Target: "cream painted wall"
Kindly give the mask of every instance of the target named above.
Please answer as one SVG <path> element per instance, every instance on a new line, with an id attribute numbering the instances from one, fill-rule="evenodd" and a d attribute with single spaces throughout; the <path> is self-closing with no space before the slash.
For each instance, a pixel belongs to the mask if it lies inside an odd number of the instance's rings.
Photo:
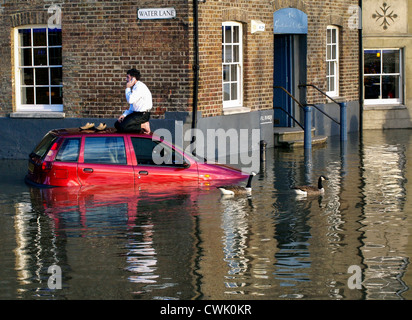
<path id="1" fill-rule="evenodd" d="M 362 11 L 363 37 L 363 45 L 364 49 L 389 48 L 403 48 L 403 74 L 404 90 L 403 103 L 400 105 L 370 105 L 365 103 L 363 115 L 363 128 L 366 129 L 412 128 L 412 31 L 412 18 L 407 14 L 412 8 L 412 0 L 364 0 Z"/>

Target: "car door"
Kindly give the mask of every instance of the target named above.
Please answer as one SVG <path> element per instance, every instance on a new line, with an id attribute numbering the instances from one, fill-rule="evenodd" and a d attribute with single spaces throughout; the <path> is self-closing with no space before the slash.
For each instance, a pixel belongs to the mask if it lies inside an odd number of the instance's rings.
<path id="1" fill-rule="evenodd" d="M 123 136 L 117 136 L 109 135 L 107 136 L 96 136 L 84 137 L 83 140 L 81 155 L 78 166 L 78 178 L 82 186 L 93 185 L 134 185 L 133 165 L 129 164 L 126 154 L 125 142 Z"/>
<path id="2" fill-rule="evenodd" d="M 152 140 L 150 136 L 146 137 L 138 136 L 140 137 L 131 137 L 131 143 L 137 163 L 134 168 L 135 181 L 137 185 L 142 186 L 148 183 L 152 185 L 156 185 L 160 188 L 164 188 L 185 185 L 198 186 L 198 171 L 196 162 L 185 157 L 180 151 L 175 149 L 170 145 L 164 142 L 156 140 Z"/>
<path id="3" fill-rule="evenodd" d="M 49 174 L 50 179 L 49 184 L 55 186 L 78 186 L 79 182 L 77 172 L 78 161 L 80 148 L 81 138 L 77 137 L 78 138 L 65 138 L 61 145 L 59 150 L 54 160 L 51 174 Z"/>

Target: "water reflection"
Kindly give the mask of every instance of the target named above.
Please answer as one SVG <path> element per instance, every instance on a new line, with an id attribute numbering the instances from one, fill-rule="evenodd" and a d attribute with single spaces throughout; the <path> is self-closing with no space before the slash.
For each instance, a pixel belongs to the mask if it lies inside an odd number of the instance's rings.
<path id="1" fill-rule="evenodd" d="M 363 245 L 361 249 L 365 264 L 364 281 L 367 298 L 374 299 L 398 299 L 402 297 L 402 293 L 409 289 L 402 279 L 409 263 L 409 257 L 405 255 L 404 246 L 408 244 L 409 233 L 408 228 L 404 228 L 408 212 L 406 206 L 406 177 L 407 149 L 408 141 L 402 140 L 376 132 L 374 136 L 370 135 L 366 136 L 364 141 L 365 145 L 363 149 L 363 164 L 364 168 L 363 175 L 364 181 L 363 196 L 364 204 L 362 224 L 363 238 Z"/>
<path id="2" fill-rule="evenodd" d="M 104 187 L 35 189 L 16 181 L 15 176 L 24 176 L 26 162 L 17 167 L 1 161 L 0 224 L 0 280 L 0 298 L 35 299 L 353 299 L 410 299 L 412 278 L 409 261 L 412 254 L 412 243 L 409 239 L 412 232 L 409 159 L 412 159 L 411 131 L 405 130 L 365 132 L 360 144 L 357 136 L 349 136 L 350 140 L 343 146 L 332 138 L 326 148 L 314 149 L 310 155 L 302 150 L 288 151 L 269 149 L 261 170 L 253 181 L 252 197 L 221 197 L 219 190 L 185 186 L 167 185 L 133 188 Z M 314 183 L 321 174 L 328 177 L 325 195 L 299 198 L 290 192 L 291 185 Z M 54 264 L 62 267 L 63 287 L 60 291 L 48 289 L 48 267 Z M 349 266 L 360 266 L 362 289 L 349 289 Z"/>
<path id="3" fill-rule="evenodd" d="M 241 291 L 246 285 L 244 277 L 248 270 L 249 260 L 247 253 L 249 233 L 248 218 L 249 206 L 251 206 L 251 200 L 247 196 L 239 199 L 233 199 L 229 197 L 222 197 L 222 205 L 223 209 L 222 218 L 223 239 L 222 237 L 224 259 L 228 267 L 228 272 L 225 278 L 226 280 L 224 284 L 227 289 L 229 290 L 224 293 L 236 293 L 236 289 Z"/>
<path id="4" fill-rule="evenodd" d="M 30 203 L 20 203 L 16 205 L 15 234 L 17 246 L 14 252 L 16 257 L 17 283 L 18 298 L 48 298 L 55 297 L 59 299 L 75 298 L 82 294 L 90 298 L 108 299 L 119 298 L 155 298 L 153 292 L 161 290 L 162 295 L 156 297 L 162 299 L 185 299 L 195 295 L 192 284 L 184 281 L 186 275 L 192 273 L 193 217 L 196 197 L 206 190 L 172 187 L 163 185 L 158 188 L 152 187 L 148 190 L 129 188 L 96 187 L 74 188 L 30 189 Z M 48 267 L 54 264 L 62 266 L 64 277 L 62 290 L 49 290 L 47 283 L 49 275 L 47 271 Z"/>

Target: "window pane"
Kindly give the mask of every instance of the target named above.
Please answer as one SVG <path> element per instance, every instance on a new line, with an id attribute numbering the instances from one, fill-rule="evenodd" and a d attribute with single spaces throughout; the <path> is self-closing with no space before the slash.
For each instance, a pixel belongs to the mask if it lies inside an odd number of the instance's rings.
<path id="1" fill-rule="evenodd" d="M 45 46 L 47 45 L 46 38 L 46 29 L 33 29 L 33 46 Z"/>
<path id="2" fill-rule="evenodd" d="M 332 30 L 331 29 L 327 29 L 327 44 L 330 44 L 331 42 L 331 37 L 332 39 L 331 34 Z"/>
<path id="3" fill-rule="evenodd" d="M 232 30 L 230 26 L 226 26 L 224 27 L 225 33 L 225 43 L 232 43 Z"/>
<path id="4" fill-rule="evenodd" d="M 331 46 L 332 54 L 332 60 L 336 60 L 337 58 L 337 47 L 338 46 L 335 45 Z"/>
<path id="5" fill-rule="evenodd" d="M 48 32 L 48 45 L 51 46 L 58 46 L 62 45 L 62 34 L 61 30 L 57 29 L 49 29 Z"/>
<path id="6" fill-rule="evenodd" d="M 328 63 L 329 65 L 329 71 L 328 75 L 331 76 L 335 76 L 336 72 L 335 71 L 335 62 L 334 63 L 333 61 Z"/>
<path id="7" fill-rule="evenodd" d="M 63 88 L 61 87 L 51 87 L 51 104 L 63 104 Z"/>
<path id="8" fill-rule="evenodd" d="M 38 49 L 34 49 L 34 65 L 42 65 L 46 66 L 47 64 L 47 49 L 45 48 L 42 48 Z"/>
<path id="9" fill-rule="evenodd" d="M 132 142 L 138 164 L 139 165 L 159 165 L 163 166 L 167 165 L 176 166 L 182 165 L 184 161 L 183 155 L 177 152 L 165 144 L 160 142 L 153 141 L 152 139 L 144 138 L 132 138 Z"/>
<path id="10" fill-rule="evenodd" d="M 333 76 L 327 78 L 327 90 L 328 92 L 332 92 L 335 91 L 335 77 Z"/>
<path id="11" fill-rule="evenodd" d="M 32 66 L 32 49 L 30 48 L 26 49 L 21 49 L 20 54 L 20 66 Z"/>
<path id="12" fill-rule="evenodd" d="M 332 35 L 332 43 L 335 44 L 337 43 L 337 31 L 336 29 L 332 29 L 331 31 Z"/>
<path id="13" fill-rule="evenodd" d="M 395 75 L 397 76 L 383 76 L 382 79 L 382 99 L 387 99 L 400 98 L 399 89 L 399 76 Z"/>
<path id="14" fill-rule="evenodd" d="M 240 58 L 239 45 L 234 45 L 233 48 L 233 62 L 239 62 L 240 60 Z"/>
<path id="15" fill-rule="evenodd" d="M 327 47 L 327 60 L 331 60 L 332 56 L 332 48 L 329 44 Z"/>
<path id="16" fill-rule="evenodd" d="M 364 81 L 365 89 L 365 99 L 379 99 L 380 97 L 380 76 L 366 76 Z"/>
<path id="17" fill-rule="evenodd" d="M 381 51 L 379 50 L 365 50 L 364 59 L 364 73 L 367 74 L 380 74 L 381 72 L 381 59 L 380 61 Z"/>
<path id="18" fill-rule="evenodd" d="M 399 50 L 383 50 L 382 54 L 383 64 L 383 73 L 399 73 L 400 70 L 399 65 L 400 58 L 399 55 Z"/>
<path id="19" fill-rule="evenodd" d="M 19 46 L 31 46 L 31 29 L 19 29 Z"/>
<path id="20" fill-rule="evenodd" d="M 52 145 L 55 140 L 56 140 L 56 136 L 55 136 L 50 133 L 47 133 L 33 151 L 33 153 L 40 157 L 41 158 L 43 158 L 47 152 L 48 152 Z"/>
<path id="21" fill-rule="evenodd" d="M 62 85 L 62 68 L 50 68 L 51 78 L 51 84 L 54 85 Z"/>
<path id="22" fill-rule="evenodd" d="M 49 87 L 37 87 L 36 90 L 36 104 L 49 104 Z"/>
<path id="23" fill-rule="evenodd" d="M 62 65 L 62 48 L 49 48 L 49 65 Z"/>
<path id="24" fill-rule="evenodd" d="M 80 141 L 80 139 L 65 139 L 56 157 L 56 161 L 71 162 L 77 162 L 79 153 Z"/>
<path id="25" fill-rule="evenodd" d="M 231 65 L 231 77 L 230 81 L 237 81 L 238 79 L 237 72 L 238 66 L 236 65 Z"/>
<path id="26" fill-rule="evenodd" d="M 132 142 L 134 150 L 138 164 L 143 165 L 154 165 L 153 158 L 153 149 L 157 146 L 156 142 L 150 139 L 134 138 L 132 138 Z"/>
<path id="27" fill-rule="evenodd" d="M 37 68 L 36 67 L 35 72 L 36 85 L 49 85 L 49 69 L 47 68 Z"/>
<path id="28" fill-rule="evenodd" d="M 33 79 L 33 68 L 23 68 L 20 73 L 21 77 L 21 85 L 32 85 L 34 84 Z"/>
<path id="29" fill-rule="evenodd" d="M 229 101 L 230 99 L 230 84 L 225 84 L 224 83 L 223 88 L 224 101 Z"/>
<path id="30" fill-rule="evenodd" d="M 84 162 L 87 163 L 94 163 L 117 164 L 126 164 L 125 147 L 123 138 L 119 137 L 101 137 L 95 138 L 90 137 L 85 139 Z"/>
<path id="31" fill-rule="evenodd" d="M 22 87 L 21 90 L 21 104 L 34 104 L 34 88 L 32 87 Z"/>
<path id="32" fill-rule="evenodd" d="M 239 43 L 239 26 L 233 26 L 233 43 Z"/>
<path id="33" fill-rule="evenodd" d="M 230 81 L 230 65 L 224 65 L 223 68 L 223 81 L 225 82 Z"/>
<path id="34" fill-rule="evenodd" d="M 231 99 L 234 100 L 238 99 L 237 84 L 238 83 L 232 83 L 231 86 Z"/>
<path id="35" fill-rule="evenodd" d="M 225 60 L 224 62 L 228 63 L 232 62 L 232 47 L 231 45 L 227 45 L 226 47 L 225 45 Z"/>

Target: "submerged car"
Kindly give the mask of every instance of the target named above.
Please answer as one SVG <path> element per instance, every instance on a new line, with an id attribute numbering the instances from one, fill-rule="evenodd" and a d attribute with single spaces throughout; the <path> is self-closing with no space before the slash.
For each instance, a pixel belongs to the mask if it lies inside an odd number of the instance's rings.
<path id="1" fill-rule="evenodd" d="M 53 130 L 47 133 L 29 156 L 28 167 L 26 182 L 36 186 L 64 187 L 73 186 L 108 185 L 129 185 L 139 186 L 146 183 L 155 184 L 165 184 L 165 188 L 170 184 L 207 185 L 213 186 L 224 182 L 236 183 L 248 178 L 239 170 L 223 165 L 206 163 L 192 155 L 188 155 L 172 144 L 154 135 L 135 133 L 119 133 L 113 128 L 109 128 L 103 131 L 83 130 L 75 128 Z"/>

